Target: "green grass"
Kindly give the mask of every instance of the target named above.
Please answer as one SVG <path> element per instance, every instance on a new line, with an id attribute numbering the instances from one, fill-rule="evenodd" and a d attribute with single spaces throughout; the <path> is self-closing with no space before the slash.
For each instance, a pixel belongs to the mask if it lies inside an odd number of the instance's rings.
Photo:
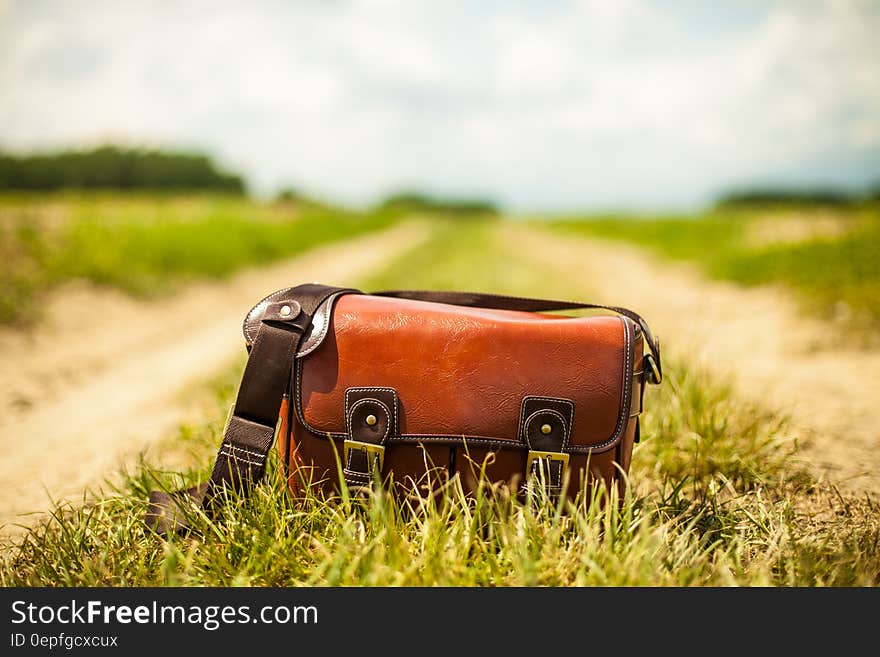
<path id="1" fill-rule="evenodd" d="M 362 214 L 313 206 L 298 211 L 285 204 L 263 204 L 232 196 L 185 196 L 90 194 L 28 196 L 0 195 L 0 323 L 32 320 L 38 296 L 55 285 L 75 278 L 142 296 L 165 294 L 199 278 L 223 279 L 247 266 L 264 264 L 297 254 L 314 246 L 391 225 L 395 217 L 393 213 Z"/>
<path id="2" fill-rule="evenodd" d="M 845 316 L 872 321 L 880 319 L 880 205 L 870 205 L 833 211 L 803 207 L 796 212 L 779 210 L 718 210 L 697 216 L 645 218 L 602 218 L 555 222 L 554 226 L 563 231 L 610 239 L 630 241 L 649 248 L 665 257 L 696 262 L 712 277 L 730 280 L 746 285 L 781 283 L 799 292 L 808 303 L 809 310 L 825 316 Z M 801 239 L 756 242 L 750 238 L 759 222 L 764 226 L 775 222 L 790 221 L 794 214 L 806 231 Z M 810 236 L 809 223 L 835 221 L 840 227 L 840 232 Z"/>
<path id="3" fill-rule="evenodd" d="M 647 392 L 642 443 L 636 448 L 629 492 L 623 504 L 585 504 L 586 496 L 565 509 L 513 499 L 502 489 L 487 484 L 475 497 L 464 497 L 455 481 L 441 485 L 443 494 L 401 498 L 379 491 L 365 506 L 350 500 L 296 499 L 281 491 L 273 471 L 247 502 L 230 495 L 214 519 L 195 518 L 198 535 L 164 541 L 144 533 L 141 523 L 146 495 L 157 479 L 169 489 L 206 478 L 227 404 L 233 395 L 238 371 L 215 381 L 217 405 L 213 421 L 182 428 L 177 440 L 191 449 L 198 467 L 182 473 L 160 472 L 146 466 L 129 475 L 117 494 L 105 496 L 97 504 L 57 509 L 55 517 L 7 547 L 0 558 L 0 585 L 614 585 L 880 585 L 880 509 L 869 500 L 854 499 L 813 483 L 794 460 L 796 444 L 783 422 L 736 401 L 709 377 L 672 361 L 664 385 Z M 495 241 L 491 223 L 462 226 L 438 225 L 433 239 L 392 263 L 388 270 L 360 283 L 365 287 L 451 287 L 581 297 L 589 293 L 566 273 L 528 265 Z"/>

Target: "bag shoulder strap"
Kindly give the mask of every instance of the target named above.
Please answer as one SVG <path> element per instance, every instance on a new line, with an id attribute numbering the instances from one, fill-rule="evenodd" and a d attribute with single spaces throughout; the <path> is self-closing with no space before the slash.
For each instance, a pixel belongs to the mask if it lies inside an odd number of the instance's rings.
<path id="1" fill-rule="evenodd" d="M 169 494 L 163 491 L 151 491 L 145 522 L 147 527 L 163 535 L 187 528 L 184 501 L 194 502 L 205 511 L 210 511 L 215 495 L 226 486 L 248 495 L 254 484 L 264 477 L 266 461 L 273 442 L 283 396 L 288 385 L 292 363 L 302 337 L 311 324 L 313 314 L 324 300 L 336 293 L 358 293 L 358 290 L 310 284 L 291 288 L 288 292 L 267 305 L 262 316 L 259 329 L 252 345 L 232 413 L 225 428 L 222 442 L 209 480 L 196 486 Z"/>

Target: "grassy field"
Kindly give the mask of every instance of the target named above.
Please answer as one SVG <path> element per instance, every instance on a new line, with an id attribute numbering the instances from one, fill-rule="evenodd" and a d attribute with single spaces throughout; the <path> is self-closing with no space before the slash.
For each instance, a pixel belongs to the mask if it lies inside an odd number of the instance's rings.
<path id="1" fill-rule="evenodd" d="M 781 283 L 798 291 L 807 302 L 809 310 L 827 317 L 874 321 L 880 318 L 880 204 L 869 204 L 850 208 L 832 209 L 803 206 L 786 208 L 718 209 L 698 216 L 633 218 L 627 217 L 586 218 L 555 222 L 559 230 L 611 239 L 630 241 L 649 248 L 665 257 L 696 262 L 712 277 L 731 280 L 747 285 Z"/>
<path id="2" fill-rule="evenodd" d="M 454 480 L 441 496 L 414 497 L 401 501 L 379 491 L 365 508 L 348 500 L 292 499 L 270 476 L 246 503 L 231 497 L 214 520 L 199 519 L 200 536 L 163 541 L 144 533 L 141 523 L 147 493 L 157 479 L 169 488 L 206 478 L 227 405 L 233 395 L 240 368 L 215 382 L 217 409 L 212 422 L 182 428 L 175 440 L 190 449 L 197 467 L 182 473 L 158 472 L 146 465 L 126 478 L 121 489 L 91 505 L 58 509 L 53 518 L 4 548 L 0 561 L 0 585 L 809 585 L 880 585 L 880 510 L 871 500 L 853 498 L 814 483 L 797 464 L 795 439 L 782 421 L 740 403 L 708 376 L 669 362 L 665 384 L 647 393 L 642 442 L 636 449 L 630 489 L 623 506 L 578 503 L 565 512 L 549 504 L 521 503 L 489 485 L 476 498 L 464 498 Z M 496 241 L 492 224 L 438 225 L 432 239 L 369 280 L 359 282 L 366 288 L 393 287 L 467 288 L 571 297 L 590 296 L 570 273 L 525 264 Z"/>
<path id="3" fill-rule="evenodd" d="M 35 300 L 46 290 L 70 279 L 82 279 L 142 296 L 167 293 L 196 278 L 224 278 L 242 268 L 289 257 L 317 245 L 390 225 L 396 216 L 393 212 L 362 214 L 312 206 L 300 209 L 290 204 L 264 204 L 233 196 L 211 195 L 197 196 L 125 195 L 105 193 L 81 194 L 0 195 L 0 323 L 25 322 L 34 318 Z"/>

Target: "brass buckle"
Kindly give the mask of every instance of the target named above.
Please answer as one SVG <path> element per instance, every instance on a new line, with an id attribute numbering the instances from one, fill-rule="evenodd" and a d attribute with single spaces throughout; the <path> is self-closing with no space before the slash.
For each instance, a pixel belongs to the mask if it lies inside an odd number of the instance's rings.
<path id="1" fill-rule="evenodd" d="M 531 450 L 528 452 L 526 472 L 530 474 L 533 463 L 537 460 L 557 461 L 562 462 L 562 470 L 560 474 L 563 475 L 567 469 L 569 462 L 569 454 L 565 452 L 555 452 Z"/>
<path id="2" fill-rule="evenodd" d="M 378 468 L 381 473 L 384 461 L 385 446 L 370 443 L 346 439 L 344 442 L 344 458 L 346 465 L 349 461 L 349 453 L 353 450 L 363 451 L 368 455 L 372 453 L 377 455 L 378 464 Z"/>
<path id="3" fill-rule="evenodd" d="M 651 354 L 646 354 L 644 358 L 649 364 L 651 368 L 653 375 L 653 382 L 656 386 L 662 382 L 662 375 L 658 368 L 654 358 Z"/>

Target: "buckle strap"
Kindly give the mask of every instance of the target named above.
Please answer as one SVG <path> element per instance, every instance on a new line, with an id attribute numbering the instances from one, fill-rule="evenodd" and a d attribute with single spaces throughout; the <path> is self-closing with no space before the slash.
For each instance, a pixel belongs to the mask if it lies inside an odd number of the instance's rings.
<path id="1" fill-rule="evenodd" d="M 381 471 L 384 461 L 385 446 L 352 440 L 344 440 L 344 458 L 346 465 L 345 467 L 355 472 L 363 472 L 363 469 L 355 469 L 354 464 L 356 454 L 366 460 L 367 464 L 367 473 L 375 469 Z"/>
<path id="2" fill-rule="evenodd" d="M 562 492 L 564 479 L 570 457 L 567 451 L 575 412 L 574 403 L 569 399 L 537 396 L 526 396 L 522 402 L 520 425 L 521 436 L 528 448 L 525 472 L 527 490 L 535 490 L 535 484 L 543 488 L 552 500 L 558 499 Z"/>
<path id="3" fill-rule="evenodd" d="M 393 388 L 383 387 L 351 387 L 345 391 L 345 422 L 347 437 L 343 446 L 343 479 L 351 492 L 363 492 L 382 472 L 385 454 L 385 445 L 389 437 L 397 433 L 398 404 L 397 393 Z"/>
<path id="4" fill-rule="evenodd" d="M 356 493 L 364 492 L 377 477 L 381 476 L 384 461 L 385 447 L 381 445 L 352 440 L 344 440 L 344 464 L 343 475 L 345 483 L 351 492 Z"/>

